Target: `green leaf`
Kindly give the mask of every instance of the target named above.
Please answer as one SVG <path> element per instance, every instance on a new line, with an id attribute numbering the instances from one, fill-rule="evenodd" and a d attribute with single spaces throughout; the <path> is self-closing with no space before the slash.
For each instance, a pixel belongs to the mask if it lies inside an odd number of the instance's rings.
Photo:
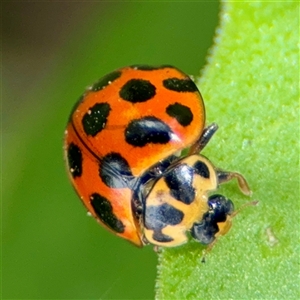
<path id="1" fill-rule="evenodd" d="M 203 247 L 193 241 L 181 247 L 162 250 L 159 259 L 156 299 L 299 299 L 299 126 L 299 2 L 272 2 L 256 1 L 254 2 L 224 2 L 221 17 L 221 24 L 215 39 L 215 44 L 209 56 L 207 65 L 199 82 L 199 86 L 206 102 L 208 123 L 217 122 L 220 128 L 204 152 L 217 166 L 225 169 L 238 171 L 245 175 L 253 191 L 253 199 L 258 200 L 260 205 L 248 207 L 235 217 L 232 228 L 227 235 L 219 239 L 216 245 L 206 258 L 206 263 L 201 263 Z M 232 199 L 237 207 L 250 200 L 240 193 L 234 182 L 221 187 L 220 192 Z"/>

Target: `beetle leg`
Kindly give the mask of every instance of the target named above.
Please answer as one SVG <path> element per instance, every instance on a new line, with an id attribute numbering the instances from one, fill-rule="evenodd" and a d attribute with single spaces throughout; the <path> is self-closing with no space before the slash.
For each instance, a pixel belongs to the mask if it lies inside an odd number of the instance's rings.
<path id="1" fill-rule="evenodd" d="M 218 179 L 218 183 L 221 184 L 229 181 L 235 178 L 238 182 L 238 185 L 242 193 L 248 196 L 250 196 L 252 195 L 252 191 L 251 191 L 249 186 L 246 180 L 240 173 L 234 172 L 230 172 L 219 169 L 216 169 L 216 171 Z"/>
<path id="2" fill-rule="evenodd" d="M 208 143 L 214 134 L 217 130 L 218 129 L 218 125 L 214 123 L 212 123 L 212 124 L 205 128 L 202 134 L 198 140 L 191 146 L 189 151 L 189 155 L 196 154 L 197 154 L 203 150 L 204 148 Z"/>

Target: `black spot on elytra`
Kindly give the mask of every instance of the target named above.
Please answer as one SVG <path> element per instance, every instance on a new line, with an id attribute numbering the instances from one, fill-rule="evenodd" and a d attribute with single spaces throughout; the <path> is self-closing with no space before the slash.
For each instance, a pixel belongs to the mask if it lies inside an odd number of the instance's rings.
<path id="1" fill-rule="evenodd" d="M 130 181 L 134 178 L 129 165 L 125 158 L 124 158 L 118 153 L 112 152 L 103 157 L 100 163 L 99 168 L 99 173 L 100 177 L 105 184 L 109 187 L 114 188 L 128 188 L 130 184 Z"/>
<path id="2" fill-rule="evenodd" d="M 192 112 L 189 107 L 186 106 L 176 102 L 176 103 L 169 105 L 166 109 L 166 113 L 170 116 L 176 119 L 178 123 L 185 127 L 186 126 L 187 126 L 191 123 L 193 119 L 193 115 Z"/>
<path id="3" fill-rule="evenodd" d="M 95 136 L 105 128 L 109 114 L 109 113 L 111 109 L 109 104 L 107 103 L 96 103 L 93 107 L 89 108 L 88 112 L 84 115 L 82 119 L 82 123 L 84 131 L 87 135 Z"/>
<path id="4" fill-rule="evenodd" d="M 194 201 L 195 197 L 195 190 L 193 186 L 193 169 L 185 164 L 180 164 L 173 169 L 165 175 L 165 181 L 170 190 L 171 196 L 177 200 L 182 202 L 186 204 L 190 204 Z"/>
<path id="5" fill-rule="evenodd" d="M 200 222 L 194 224 L 191 230 L 191 235 L 198 241 L 203 244 L 209 244 L 214 241 L 215 235 L 219 230 L 218 223 L 226 221 L 228 215 L 232 213 L 234 209 L 234 206 L 231 200 L 227 199 L 221 195 L 213 195 L 208 198 L 209 211 L 204 214 Z"/>
<path id="6" fill-rule="evenodd" d="M 90 197 L 91 204 L 95 211 L 95 212 L 100 220 L 110 228 L 114 231 L 118 233 L 123 233 L 125 229 L 125 227 L 123 223 L 117 218 L 113 211 L 113 209 L 111 203 L 106 198 L 102 196 L 97 193 L 93 193 Z"/>
<path id="7" fill-rule="evenodd" d="M 198 92 L 198 89 L 194 82 L 189 78 L 183 79 L 174 78 L 171 78 L 163 80 L 163 83 L 164 87 L 170 90 L 180 92 Z"/>
<path id="8" fill-rule="evenodd" d="M 124 100 L 128 101 L 132 103 L 144 102 L 149 100 L 154 97 L 156 93 L 156 89 L 155 86 L 150 83 L 150 81 L 141 79 L 131 79 L 124 84 L 119 93 L 120 97 Z"/>
<path id="9" fill-rule="evenodd" d="M 125 131 L 125 136 L 126 142 L 133 146 L 142 147 L 149 143 L 158 144 L 164 144 L 168 143 L 171 139 L 172 131 L 170 127 L 166 124 L 157 118 L 155 117 L 150 116 L 134 120 L 129 123 Z"/>
<path id="10" fill-rule="evenodd" d="M 69 170 L 73 178 L 78 177 L 80 177 L 82 174 L 82 160 L 83 160 L 81 151 L 79 147 L 73 143 L 71 143 L 68 147 L 67 151 L 67 155 Z"/>
<path id="11" fill-rule="evenodd" d="M 106 75 L 100 79 L 91 86 L 90 90 L 95 92 L 101 90 L 121 76 L 121 71 L 115 71 Z"/>
<path id="12" fill-rule="evenodd" d="M 163 228 L 169 225 L 177 225 L 182 221 L 184 216 L 183 212 L 166 203 L 158 206 L 147 206 L 145 209 L 145 214 L 144 218 L 145 222 L 145 227 L 150 230 L 153 230 L 153 239 L 160 242 L 169 242 L 173 240 L 173 238 L 162 233 Z"/>
<path id="13" fill-rule="evenodd" d="M 205 163 L 201 161 L 197 161 L 194 165 L 194 170 L 196 174 L 200 175 L 200 176 L 208 179 L 210 177 L 210 173 L 208 168 L 206 164 Z"/>
<path id="14" fill-rule="evenodd" d="M 132 68 L 136 70 L 150 71 L 154 70 L 158 70 L 166 68 L 170 68 L 174 69 L 174 67 L 169 65 L 152 66 L 146 65 L 142 65 L 144 64 L 138 65 L 139 64 L 130 66 Z"/>

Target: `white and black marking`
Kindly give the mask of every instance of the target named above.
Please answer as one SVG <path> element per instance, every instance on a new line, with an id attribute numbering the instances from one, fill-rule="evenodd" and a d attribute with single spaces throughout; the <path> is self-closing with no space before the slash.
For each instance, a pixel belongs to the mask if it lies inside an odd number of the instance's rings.
<path id="1" fill-rule="evenodd" d="M 99 165 L 99 175 L 101 179 L 108 187 L 115 188 L 130 188 L 131 183 L 134 178 L 129 165 L 125 158 L 124 158 L 118 153 L 112 152 L 103 157 Z"/>
<path id="2" fill-rule="evenodd" d="M 191 229 L 191 235 L 198 241 L 203 244 L 209 244 L 214 241 L 216 233 L 220 230 L 217 223 L 226 221 L 228 215 L 229 215 L 233 212 L 234 208 L 232 201 L 228 199 L 221 195 L 213 195 L 209 197 L 208 202 L 209 207 L 209 211 L 204 214 L 202 219 L 199 223 L 195 223 Z"/>
<path id="3" fill-rule="evenodd" d="M 118 233 L 123 233 L 125 229 L 125 227 L 123 223 L 117 218 L 113 211 L 112 205 L 109 201 L 109 200 L 97 193 L 93 193 L 90 197 L 91 204 L 94 209 L 95 212 L 100 220 L 110 228 L 114 231 Z"/>
<path id="4" fill-rule="evenodd" d="M 165 144 L 169 142 L 173 133 L 170 127 L 162 121 L 157 118 L 152 116 L 148 116 L 140 119 L 136 119 L 131 121 L 128 125 L 125 131 L 125 139 L 128 144 L 138 147 L 142 147 L 146 145 L 151 143 L 156 144 Z"/>
<path id="5" fill-rule="evenodd" d="M 208 204 L 210 211 L 211 216 L 211 220 L 218 223 L 218 222 L 222 222 L 226 221 L 227 215 L 231 215 L 234 210 L 234 207 L 233 202 L 222 195 L 216 194 L 211 196 L 210 196 L 208 200 Z"/>
<path id="6" fill-rule="evenodd" d="M 197 161 L 194 165 L 193 167 L 196 174 L 200 175 L 202 177 L 207 179 L 210 178 L 210 174 L 209 170 L 207 166 L 204 162 L 200 161 Z"/>
<path id="7" fill-rule="evenodd" d="M 191 204 L 195 199 L 195 190 L 193 186 L 193 179 L 194 173 L 192 168 L 186 164 L 179 164 L 173 169 L 165 175 L 165 181 L 170 190 L 170 193 L 173 198 L 186 204 Z"/>
<path id="8" fill-rule="evenodd" d="M 67 155 L 69 170 L 73 178 L 78 177 L 80 177 L 82 174 L 82 163 L 83 159 L 81 151 L 79 147 L 73 143 L 71 143 L 68 147 L 67 151 Z"/>
<path id="9" fill-rule="evenodd" d="M 163 228 L 169 225 L 176 225 L 180 223 L 183 219 L 184 215 L 181 211 L 166 203 L 158 206 L 148 206 L 145 208 L 144 217 L 145 227 L 150 230 L 153 230 L 153 239 L 159 242 L 168 242 L 173 241 L 173 238 L 162 233 Z"/>
<path id="10" fill-rule="evenodd" d="M 124 100 L 128 101 L 132 103 L 136 103 L 148 101 L 154 97 L 156 93 L 156 88 L 150 81 L 142 79 L 131 79 L 124 84 L 119 93 L 120 97 Z"/>
<path id="11" fill-rule="evenodd" d="M 166 169 L 170 167 L 170 165 L 176 162 L 179 158 L 175 155 L 172 155 L 159 162 L 147 170 L 140 176 L 136 178 L 136 181 L 133 181 L 134 186 L 132 185 L 133 196 L 132 197 L 132 209 L 135 215 L 140 215 L 140 212 L 136 211 L 142 207 L 142 203 L 145 203 L 149 192 L 148 185 L 151 181 L 153 186 L 154 181 L 162 176 Z"/>
<path id="12" fill-rule="evenodd" d="M 178 123 L 184 127 L 188 126 L 193 120 L 193 116 L 192 112 L 189 107 L 186 106 L 182 104 L 176 102 L 176 103 L 169 105 L 166 109 L 166 113 L 170 116 L 176 119 Z"/>
<path id="13" fill-rule="evenodd" d="M 176 78 L 169 78 L 164 80 L 163 79 L 163 84 L 166 89 L 178 92 L 199 92 L 197 87 L 193 81 L 189 78 L 182 79 Z"/>
<path id="14" fill-rule="evenodd" d="M 85 114 L 82 119 L 82 123 L 84 131 L 86 134 L 94 137 L 95 136 L 105 128 L 111 108 L 109 104 L 107 103 L 96 103 L 93 107 L 89 108 L 89 110 Z"/>

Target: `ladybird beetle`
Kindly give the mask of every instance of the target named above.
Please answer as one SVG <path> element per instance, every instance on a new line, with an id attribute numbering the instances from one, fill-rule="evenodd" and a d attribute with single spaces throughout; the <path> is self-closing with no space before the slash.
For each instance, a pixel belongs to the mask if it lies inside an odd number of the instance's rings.
<path id="1" fill-rule="evenodd" d="M 226 233 L 231 225 L 231 216 L 234 210 L 232 201 L 221 195 L 208 195 L 222 183 L 236 178 L 243 194 L 250 195 L 250 190 L 246 181 L 240 173 L 228 172 L 215 168 L 210 161 L 199 153 L 206 145 L 217 129 L 217 125 L 213 124 L 205 128 L 205 110 L 202 97 L 195 84 L 189 76 L 174 67 L 166 65 L 155 67 L 144 65 L 135 65 L 119 69 L 105 76 L 89 87 L 73 108 L 65 133 L 64 150 L 69 176 L 76 191 L 89 212 L 108 230 L 138 246 L 142 246 L 150 243 L 156 246 L 174 247 L 187 242 L 187 231 L 196 240 L 204 244 L 212 244 L 218 236 Z M 187 154 L 180 158 L 183 149 Z"/>

